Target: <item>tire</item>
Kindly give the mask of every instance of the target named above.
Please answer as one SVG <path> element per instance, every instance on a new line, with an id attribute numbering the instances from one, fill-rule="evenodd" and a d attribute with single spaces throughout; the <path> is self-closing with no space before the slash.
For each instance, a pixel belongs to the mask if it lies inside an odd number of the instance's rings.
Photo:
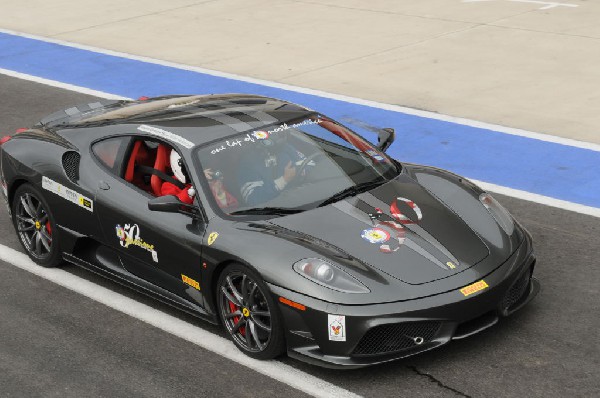
<path id="1" fill-rule="evenodd" d="M 37 264 L 44 267 L 55 267 L 62 262 L 62 258 L 59 239 L 59 232 L 49 206 L 41 193 L 32 185 L 27 183 L 20 186 L 15 193 L 12 205 L 12 214 L 13 224 L 19 240 L 29 257 Z"/>
<path id="2" fill-rule="evenodd" d="M 285 341 L 282 318 L 279 309 L 268 288 L 260 276 L 250 268 L 240 264 L 231 264 L 225 268 L 218 279 L 216 293 L 216 300 L 220 318 L 226 332 L 240 350 L 249 356 L 258 359 L 273 359 L 285 352 Z"/>

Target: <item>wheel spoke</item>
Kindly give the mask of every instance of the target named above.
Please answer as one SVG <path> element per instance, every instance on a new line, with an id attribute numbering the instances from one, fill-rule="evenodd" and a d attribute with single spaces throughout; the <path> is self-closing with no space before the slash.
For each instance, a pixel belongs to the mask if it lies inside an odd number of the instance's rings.
<path id="1" fill-rule="evenodd" d="M 241 311 L 238 310 L 238 311 L 231 313 L 229 313 L 225 314 L 225 318 L 228 319 L 229 319 L 233 318 L 237 316 L 238 317 L 242 317 L 242 315 Z"/>
<path id="2" fill-rule="evenodd" d="M 38 231 L 34 234 L 35 236 L 35 254 L 38 254 L 36 255 L 41 256 L 42 254 L 41 249 L 42 245 L 41 240 L 41 236 Z"/>
<path id="3" fill-rule="evenodd" d="M 51 250 L 51 239 L 49 236 L 45 235 L 45 231 L 41 230 L 43 231 L 38 232 L 40 235 L 40 240 L 47 252 L 50 252 Z"/>
<path id="4" fill-rule="evenodd" d="M 19 221 L 33 225 L 35 225 L 35 221 L 31 218 L 28 218 L 21 215 L 18 215 L 16 216 Z"/>
<path id="5" fill-rule="evenodd" d="M 29 225 L 31 226 L 23 227 L 18 228 L 18 232 L 27 232 L 35 230 L 35 226 L 33 225 Z"/>
<path id="6" fill-rule="evenodd" d="M 32 208 L 30 208 L 27 198 L 29 197 L 28 193 L 20 198 L 22 206 L 26 213 L 32 218 L 36 217 L 35 216 Z"/>
<path id="7" fill-rule="evenodd" d="M 51 236 L 44 227 L 39 231 L 42 236 L 42 237 L 51 242 L 52 241 L 52 237 Z"/>
<path id="8" fill-rule="evenodd" d="M 243 303 L 246 305 L 248 305 L 248 280 L 249 278 L 245 275 L 243 275 L 241 285 L 242 295 Z"/>
<path id="9" fill-rule="evenodd" d="M 39 222 L 42 224 L 46 224 L 48 222 L 48 218 L 49 218 L 47 214 L 45 213 L 44 212 L 43 216 L 40 217 Z"/>
<path id="10" fill-rule="evenodd" d="M 258 286 L 255 282 L 249 294 L 248 303 L 248 307 L 250 307 L 254 306 L 254 296 Z"/>
<path id="11" fill-rule="evenodd" d="M 226 296 L 225 297 L 235 305 L 239 307 L 242 306 L 242 305 L 238 299 L 230 294 L 227 290 L 226 287 L 222 286 L 221 289 L 222 289 L 222 293 Z"/>
<path id="12" fill-rule="evenodd" d="M 246 342 L 249 349 L 252 349 L 252 342 L 251 331 L 247 330 L 250 328 L 246 327 L 246 334 L 245 332 Z"/>
<path id="13" fill-rule="evenodd" d="M 231 333 L 234 334 L 238 332 L 240 328 L 241 327 L 245 325 L 247 323 L 246 318 L 241 317 L 238 321 L 234 326 Z"/>
<path id="14" fill-rule="evenodd" d="M 271 317 L 271 316 L 270 312 L 266 311 L 252 311 L 252 314 L 256 316 L 267 317 Z"/>
<path id="15" fill-rule="evenodd" d="M 252 321 L 248 322 L 250 331 L 251 332 L 246 334 L 251 334 L 253 339 L 256 343 L 257 347 L 262 351 L 265 348 L 266 344 L 262 344 L 258 335 L 256 328 L 256 323 Z"/>
<path id="16" fill-rule="evenodd" d="M 233 284 L 233 283 L 230 276 L 226 276 L 226 281 L 230 289 L 232 294 L 236 297 L 237 301 L 236 305 L 241 306 L 243 302 L 243 298 L 242 296 Z"/>
<path id="17" fill-rule="evenodd" d="M 30 211 L 33 212 L 32 217 L 37 218 L 37 210 L 33 203 L 32 197 L 30 194 L 26 194 L 26 201 L 28 205 Z"/>
<path id="18" fill-rule="evenodd" d="M 41 201 L 39 201 L 37 206 L 36 209 L 35 207 L 36 217 L 40 218 L 41 214 L 43 210 Z"/>
<path id="19" fill-rule="evenodd" d="M 271 328 L 258 319 L 256 318 L 254 314 L 252 314 L 251 317 L 254 324 L 260 328 L 268 332 L 272 331 L 271 330 Z"/>

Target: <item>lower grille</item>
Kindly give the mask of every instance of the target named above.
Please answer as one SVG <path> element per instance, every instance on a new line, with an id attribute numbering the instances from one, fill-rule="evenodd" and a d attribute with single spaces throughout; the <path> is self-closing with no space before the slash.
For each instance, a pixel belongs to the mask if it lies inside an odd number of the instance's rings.
<path id="1" fill-rule="evenodd" d="M 531 272 L 532 271 L 528 270 L 515 282 L 506 294 L 503 299 L 502 303 L 502 307 L 506 310 L 510 310 L 514 305 L 518 303 L 528 289 L 529 287 L 531 276 Z"/>
<path id="2" fill-rule="evenodd" d="M 430 342 L 435 336 L 441 327 L 441 322 L 431 321 L 426 321 L 422 322 L 413 322 L 379 325 L 367 331 L 356 347 L 352 355 L 355 356 L 364 356 L 386 354 L 393 353 L 415 347 L 424 343 Z"/>

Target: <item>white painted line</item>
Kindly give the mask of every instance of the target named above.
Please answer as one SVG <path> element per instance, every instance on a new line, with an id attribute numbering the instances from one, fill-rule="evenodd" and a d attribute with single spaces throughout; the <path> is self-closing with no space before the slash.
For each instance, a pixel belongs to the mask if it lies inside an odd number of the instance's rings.
<path id="1" fill-rule="evenodd" d="M 129 98 L 90 89 L 83 87 L 47 79 L 42 78 L 5 69 L 0 68 L 0 74 L 8 76 L 38 83 L 71 91 L 73 91 L 102 98 L 118 100 L 127 99 Z"/>
<path id="2" fill-rule="evenodd" d="M 596 217 L 600 217 L 600 208 L 588 206 L 549 197 L 529 192 L 492 184 L 481 181 L 470 179 L 473 183 L 479 186 L 484 190 L 512 197 L 553 207 L 578 213 Z"/>
<path id="3" fill-rule="evenodd" d="M 59 268 L 44 268 L 33 263 L 26 254 L 0 244 L 0 260 L 85 296 L 91 299 L 192 343 L 260 373 L 315 397 L 322 397 L 359 398 L 360 396 L 309 374 L 277 361 L 262 361 L 253 359 L 240 352 L 230 341 L 170 315 L 67 272 Z"/>
<path id="4" fill-rule="evenodd" d="M 545 1 L 537 0 L 504 0 L 507 1 L 512 2 L 529 3 L 543 5 L 538 10 L 544 10 L 563 6 L 564 7 L 568 7 L 575 8 L 579 5 L 568 3 L 562 3 Z M 496 0 L 463 0 L 463 3 L 484 2 L 494 1 Z"/>
<path id="5" fill-rule="evenodd" d="M 564 209 L 583 214 L 600 217 L 600 209 L 575 203 L 552 198 L 545 196 L 511 188 L 471 179 L 475 183 L 484 189 L 520 199 L 538 203 L 553 207 Z M 96 96 L 101 98 L 116 99 L 128 99 L 114 95 L 77 86 L 46 79 L 42 79 L 37 77 L 5 70 L 0 68 L 0 74 L 4 74 L 25 80 L 32 81 L 64 89 Z"/>
<path id="6" fill-rule="evenodd" d="M 600 144 L 586 142 L 513 128 L 457 117 L 449 116 L 427 111 L 420 110 L 342 95 L 264 80 L 192 66 L 125 53 L 39 36 L 4 29 L 0 29 L 0 33 L 8 34 L 85 50 L 103 54 L 125 58 L 185 70 L 192 71 L 220 77 L 252 83 L 337 100 L 421 117 L 449 122 L 523 137 L 570 146 L 596 151 L 600 152 Z"/>

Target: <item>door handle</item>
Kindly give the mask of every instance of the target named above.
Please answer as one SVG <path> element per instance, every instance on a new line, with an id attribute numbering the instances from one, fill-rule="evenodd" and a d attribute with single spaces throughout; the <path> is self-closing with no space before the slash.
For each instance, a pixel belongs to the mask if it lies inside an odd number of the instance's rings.
<path id="1" fill-rule="evenodd" d="M 98 188 L 101 190 L 109 190 L 110 188 L 110 186 L 104 181 L 100 181 L 98 184 Z"/>

